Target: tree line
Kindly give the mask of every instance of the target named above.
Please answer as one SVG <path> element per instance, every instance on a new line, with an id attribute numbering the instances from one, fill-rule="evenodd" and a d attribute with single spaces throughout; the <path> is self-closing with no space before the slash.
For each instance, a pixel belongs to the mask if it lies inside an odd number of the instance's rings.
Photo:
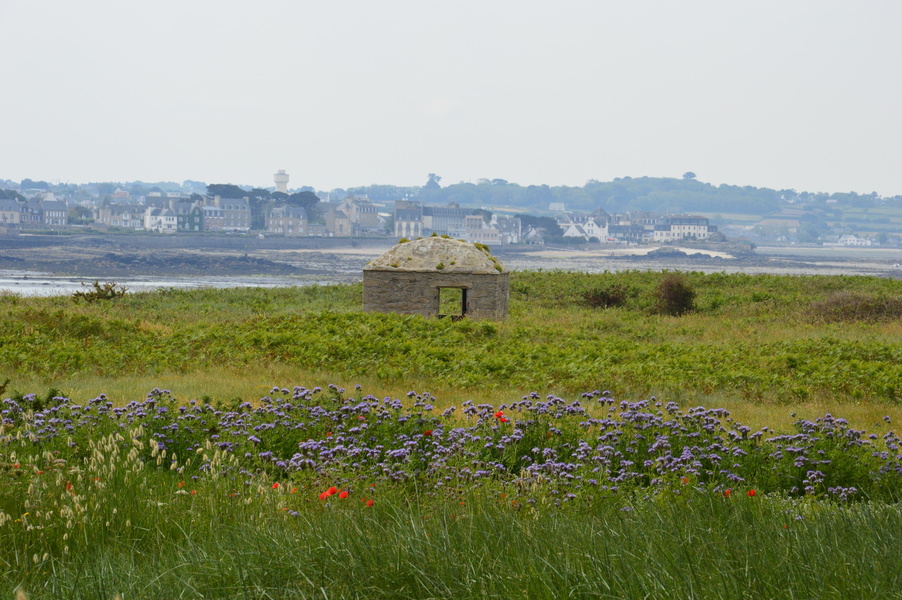
<path id="1" fill-rule="evenodd" d="M 718 185 L 698 181 L 690 171 L 681 178 L 645 177 L 625 177 L 606 182 L 591 180 L 582 186 L 521 185 L 501 179 L 480 179 L 476 183 L 462 182 L 441 187 L 441 176 L 430 173 L 426 185 L 410 187 L 383 185 L 364 186 L 332 191 L 356 195 L 366 195 L 377 203 L 405 199 L 415 199 L 427 204 L 445 204 L 453 202 L 466 206 L 511 206 L 533 211 L 547 211 L 552 204 L 564 205 L 567 210 L 590 212 L 599 208 L 611 213 L 646 211 L 660 214 L 697 212 L 769 214 L 778 210 L 781 204 L 788 202 L 803 204 L 823 204 L 829 199 L 834 199 L 846 206 L 871 207 L 884 204 L 902 207 L 902 195 L 883 199 L 875 193 L 867 194 L 846 193 L 838 194 L 799 192 L 790 189 L 780 190 L 750 186 Z"/>
<path id="2" fill-rule="evenodd" d="M 275 206 L 289 205 L 305 209 L 309 220 L 315 222 L 323 218 L 317 209 L 319 198 L 311 191 L 303 191 L 287 194 L 280 192 L 273 192 L 260 188 L 256 188 L 246 191 L 239 187 L 231 184 L 209 184 L 207 188 L 207 195 L 228 198 L 248 198 L 251 215 L 251 229 L 265 229 L 265 215 L 269 209 Z"/>

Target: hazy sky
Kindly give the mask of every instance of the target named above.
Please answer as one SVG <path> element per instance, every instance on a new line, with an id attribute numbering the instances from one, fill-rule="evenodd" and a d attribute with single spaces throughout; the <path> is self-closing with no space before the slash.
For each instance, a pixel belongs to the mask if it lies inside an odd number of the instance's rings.
<path id="1" fill-rule="evenodd" d="M 497 177 L 522 184 L 576 185 L 623 176 L 680 176 L 691 169 L 701 181 L 814 191 L 902 194 L 902 3 L 898 0 L 768 0 L 753 2 L 685 0 L 436 0 L 198 1 L 0 0 L 0 178 L 69 181 L 200 181 L 269 186 L 277 168 L 289 171 L 291 188 L 309 185 L 321 190 L 371 184 L 422 185 L 431 171 L 442 176 L 443 184 Z"/>

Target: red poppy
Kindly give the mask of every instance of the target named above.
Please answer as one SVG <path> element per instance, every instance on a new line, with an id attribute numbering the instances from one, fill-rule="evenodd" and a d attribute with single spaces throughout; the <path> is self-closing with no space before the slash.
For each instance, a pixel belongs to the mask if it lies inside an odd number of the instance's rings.
<path id="1" fill-rule="evenodd" d="M 338 490 L 334 485 L 327 490 L 328 495 L 332 495 L 338 492 Z"/>
<path id="2" fill-rule="evenodd" d="M 505 417 L 502 417 L 498 420 L 503 423 L 508 421 L 510 420 Z"/>
<path id="3" fill-rule="evenodd" d="M 277 489 L 279 488 L 279 484 L 278 482 L 274 482 L 272 485 L 272 489 Z"/>
<path id="4" fill-rule="evenodd" d="M 756 491 L 753 489 L 752 489 L 748 491 L 747 494 L 749 497 L 753 497 L 756 496 Z"/>
<path id="5" fill-rule="evenodd" d="M 319 499 L 322 500 L 328 499 L 327 498 L 331 495 L 327 493 L 329 492 L 324 492 L 319 495 Z"/>
<path id="6" fill-rule="evenodd" d="M 432 436 L 433 432 L 431 429 L 429 430 L 424 431 L 423 435 L 429 437 L 427 436 Z"/>
<path id="7" fill-rule="evenodd" d="M 190 495 L 196 495 L 197 491 L 198 490 L 192 490 L 190 493 Z"/>
<path id="8" fill-rule="evenodd" d="M 496 412 L 494 416 L 499 419 L 504 417 L 504 415 L 503 411 L 498 410 L 500 411 Z"/>
<path id="9" fill-rule="evenodd" d="M 689 483 L 689 478 L 687 477 L 681 477 L 680 479 L 680 483 L 685 485 Z"/>
<path id="10" fill-rule="evenodd" d="M 297 492 L 297 488 L 296 487 L 292 488 L 292 489 L 291 493 L 295 493 Z"/>
<path id="11" fill-rule="evenodd" d="M 724 490 L 723 494 L 725 498 L 729 498 L 729 497 L 731 493 L 731 489 L 728 489 Z"/>
<path id="12" fill-rule="evenodd" d="M 13 467 L 14 468 L 18 469 L 21 466 L 19 462 L 18 462 L 14 464 Z"/>
<path id="13" fill-rule="evenodd" d="M 366 502 L 366 506 L 368 507 L 372 507 L 375 503 L 376 502 L 372 499 L 371 499 Z"/>
<path id="14" fill-rule="evenodd" d="M 179 481 L 177 485 L 178 488 L 182 488 L 184 485 L 184 481 Z"/>
<path id="15" fill-rule="evenodd" d="M 345 499 L 349 496 L 349 492 L 347 491 L 343 491 L 339 493 L 339 498 L 341 499 Z"/>

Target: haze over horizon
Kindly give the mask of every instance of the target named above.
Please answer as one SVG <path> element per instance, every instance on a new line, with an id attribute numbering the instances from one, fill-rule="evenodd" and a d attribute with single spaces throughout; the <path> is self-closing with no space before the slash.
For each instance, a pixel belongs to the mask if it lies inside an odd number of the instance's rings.
<path id="1" fill-rule="evenodd" d="M 193 180 L 269 187 L 278 168 L 291 174 L 290 187 L 310 186 L 322 190 L 377 184 L 423 185 L 429 172 L 440 174 L 443 184 L 498 178 L 521 184 L 583 185 L 586 181 L 645 176 L 678 177 L 691 170 L 701 181 L 804 191 L 876 193 L 902 196 L 902 113 L 897 106 L 902 94 L 902 38 L 895 30 L 902 17 L 902 3 L 893 1 L 787 0 L 743 5 L 704 0 L 677 3 L 655 0 L 628 3 L 524 0 L 418 2 L 414 0 L 244 3 L 233 0 L 182 3 L 166 0 L 144 5 L 87 0 L 81 2 L 0 0 L 0 57 L 6 89 L 0 98 L 0 178 L 72 182 Z"/>

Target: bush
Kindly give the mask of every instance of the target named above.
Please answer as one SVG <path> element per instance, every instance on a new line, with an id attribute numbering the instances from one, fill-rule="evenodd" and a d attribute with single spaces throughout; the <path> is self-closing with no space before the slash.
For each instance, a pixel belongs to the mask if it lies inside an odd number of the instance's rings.
<path id="1" fill-rule="evenodd" d="M 122 297 L 126 294 L 127 288 L 115 283 L 111 282 L 100 284 L 98 280 L 89 285 L 82 282 L 82 286 L 87 289 L 84 291 L 78 291 L 73 294 L 73 301 L 85 300 L 86 302 L 91 303 L 100 300 L 110 300 Z"/>
<path id="2" fill-rule="evenodd" d="M 586 304 L 590 307 L 595 308 L 606 308 L 617 307 L 625 305 L 628 298 L 632 293 L 626 286 L 615 283 L 602 288 L 597 288 L 584 291 L 581 295 Z"/>
<path id="3" fill-rule="evenodd" d="M 833 293 L 823 300 L 811 303 L 808 309 L 808 316 L 811 320 L 829 322 L 879 321 L 897 319 L 902 318 L 902 298 L 896 297 L 881 297 L 846 291 L 839 291 Z"/>
<path id="4" fill-rule="evenodd" d="M 673 273 L 665 276 L 656 289 L 656 301 L 655 308 L 658 313 L 676 316 L 684 314 L 693 310 L 694 306 L 695 292 L 691 285 L 683 274 Z"/>

